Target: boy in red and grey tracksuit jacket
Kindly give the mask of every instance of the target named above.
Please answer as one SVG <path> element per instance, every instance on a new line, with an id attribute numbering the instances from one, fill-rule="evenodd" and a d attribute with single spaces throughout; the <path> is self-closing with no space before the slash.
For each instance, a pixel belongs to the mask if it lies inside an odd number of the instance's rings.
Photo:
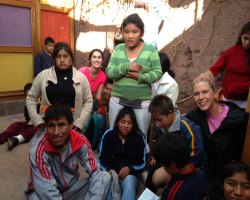
<path id="1" fill-rule="evenodd" d="M 60 199 L 85 199 L 88 195 L 89 199 L 99 200 L 104 199 L 104 193 L 105 187 L 102 182 L 102 178 L 105 174 L 99 170 L 98 164 L 94 157 L 89 143 L 85 136 L 75 131 L 70 130 L 68 143 L 66 148 L 62 153 L 60 151 L 49 143 L 47 134 L 43 131 L 36 134 L 31 144 L 30 153 L 30 175 L 28 185 L 28 189 L 26 192 L 28 199 L 35 199 L 31 196 L 35 194 L 41 199 L 51 199 L 55 200 Z M 80 180 L 79 179 L 79 170 L 78 161 L 86 171 L 90 177 Z"/>

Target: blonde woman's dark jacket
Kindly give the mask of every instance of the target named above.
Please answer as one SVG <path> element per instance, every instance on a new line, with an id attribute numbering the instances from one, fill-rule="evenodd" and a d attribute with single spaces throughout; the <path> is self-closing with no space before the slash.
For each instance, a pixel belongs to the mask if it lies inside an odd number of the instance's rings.
<path id="1" fill-rule="evenodd" d="M 203 135 L 204 145 L 205 150 L 207 154 L 208 160 L 206 170 L 209 177 L 213 178 L 216 173 L 218 173 L 221 168 L 227 163 L 233 160 L 241 160 L 242 151 L 243 149 L 246 131 L 247 120 L 247 116 L 243 109 L 239 108 L 238 106 L 233 103 L 227 102 L 219 102 L 225 104 L 230 108 L 227 115 L 218 128 L 213 134 L 210 133 L 209 126 L 207 120 L 206 114 L 198 108 L 188 113 L 186 117 L 196 122 L 201 127 Z"/>

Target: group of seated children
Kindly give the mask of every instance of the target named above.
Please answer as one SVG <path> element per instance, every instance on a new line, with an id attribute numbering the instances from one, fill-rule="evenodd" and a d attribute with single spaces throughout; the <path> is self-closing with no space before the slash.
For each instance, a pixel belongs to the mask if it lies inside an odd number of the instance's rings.
<path id="1" fill-rule="evenodd" d="M 44 118 L 45 122 L 46 132 L 37 132 L 32 141 L 30 149 L 30 161 L 31 169 L 28 187 L 26 191 L 27 199 L 64 199 L 124 199 L 136 200 L 139 182 L 138 175 L 146 168 L 146 143 L 145 138 L 138 127 L 134 111 L 128 107 L 124 107 L 118 114 L 113 128 L 106 131 L 102 138 L 100 145 L 99 158 L 100 166 L 93 154 L 90 143 L 84 135 L 72 129 L 73 125 L 73 115 L 70 107 L 59 104 L 52 104 L 45 112 Z M 236 162 L 229 164 L 223 163 L 217 171 L 219 176 L 208 177 L 207 174 L 206 164 L 203 168 L 195 166 L 195 148 L 192 149 L 185 139 L 187 136 L 180 131 L 168 133 L 168 127 L 159 137 L 153 147 L 152 154 L 157 163 L 161 166 L 162 172 L 158 178 L 167 177 L 163 180 L 164 188 L 160 198 L 164 200 L 171 199 L 199 200 L 238 199 L 248 200 L 250 197 L 250 167 L 240 162 Z M 78 160 L 89 176 L 79 180 L 79 171 Z M 163 125 L 168 115 L 161 115 Z M 208 153 L 207 155 L 207 164 L 211 161 Z M 154 116 L 154 111 L 150 105 L 150 110 Z"/>

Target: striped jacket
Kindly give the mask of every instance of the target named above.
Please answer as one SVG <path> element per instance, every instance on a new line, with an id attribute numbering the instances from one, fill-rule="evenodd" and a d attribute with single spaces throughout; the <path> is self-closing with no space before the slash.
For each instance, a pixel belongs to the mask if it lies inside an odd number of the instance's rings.
<path id="1" fill-rule="evenodd" d="M 207 158 L 206 153 L 204 149 L 203 138 L 202 132 L 200 126 L 198 125 L 194 122 L 183 116 L 181 116 L 180 131 L 180 135 L 182 136 L 189 147 L 190 151 L 191 158 L 191 162 L 197 167 L 204 167 L 203 165 L 207 164 L 206 163 Z"/>
<path id="2" fill-rule="evenodd" d="M 188 146 L 190 151 L 191 161 L 191 163 L 195 165 L 195 167 L 198 167 L 203 168 L 207 161 L 207 157 L 206 153 L 204 149 L 203 138 L 203 134 L 201 130 L 201 127 L 195 122 L 191 120 L 184 116 L 181 116 L 180 112 L 177 110 L 175 111 L 176 115 L 176 119 L 169 129 L 167 130 L 168 132 L 178 134 L 182 137 Z M 157 129 L 155 135 L 155 139 L 158 140 L 159 136 L 167 131 L 163 127 L 163 129 Z"/>
<path id="3" fill-rule="evenodd" d="M 93 154 L 89 143 L 85 136 L 75 131 L 71 130 L 70 133 L 70 139 L 67 147 L 65 151 L 61 157 L 61 153 L 48 142 L 47 134 L 43 132 L 39 133 L 35 135 L 31 144 L 30 151 L 30 175 L 28 185 L 28 189 L 27 193 L 34 191 L 43 199 L 54 199 L 52 200 L 62 199 L 62 193 L 76 183 L 79 178 L 79 170 L 78 161 L 86 171 L 89 175 L 90 179 L 90 189 L 91 199 L 102 199 L 103 195 L 102 179 L 100 175 L 99 167 L 95 159 Z"/>
<path id="4" fill-rule="evenodd" d="M 161 197 L 161 200 L 200 200 L 201 198 L 201 193 L 208 183 L 208 179 L 204 172 L 200 170 L 194 168 L 192 164 L 192 169 L 188 172 L 187 173 L 176 176 L 172 176 L 172 178 L 170 182 L 165 187 Z"/>
<path id="5" fill-rule="evenodd" d="M 107 78 L 114 79 L 111 96 L 131 100 L 150 100 L 152 95 L 151 84 L 160 79 L 162 75 L 161 65 L 158 53 L 155 48 L 151 45 L 145 43 L 143 48 L 141 52 L 134 62 L 138 63 L 142 66 L 142 70 L 141 70 L 139 75 L 139 79 L 137 80 L 132 79 L 125 76 L 129 71 L 129 66 L 130 62 L 128 59 L 126 51 L 126 46 L 124 43 L 116 46 L 112 55 L 108 66 L 106 70 Z"/>

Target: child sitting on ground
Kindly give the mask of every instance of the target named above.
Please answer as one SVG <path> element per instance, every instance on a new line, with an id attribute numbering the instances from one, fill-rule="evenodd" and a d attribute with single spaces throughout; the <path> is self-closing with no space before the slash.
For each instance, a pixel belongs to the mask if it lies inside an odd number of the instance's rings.
<path id="1" fill-rule="evenodd" d="M 203 139 L 200 127 L 194 122 L 188 119 L 181 115 L 179 111 L 175 108 L 170 98 L 164 95 L 156 95 L 151 101 L 149 107 L 149 111 L 158 128 L 154 132 L 155 135 L 152 140 L 152 150 L 154 147 L 154 141 L 157 141 L 159 135 L 164 134 L 168 132 L 172 134 L 177 134 L 182 137 L 189 148 L 191 158 L 191 162 L 194 166 L 199 168 L 203 167 L 203 165 L 205 158 L 205 154 L 203 144 Z M 165 171 L 161 165 L 156 162 L 153 157 L 150 161 L 149 171 L 146 182 L 146 187 L 156 194 L 157 188 L 162 186 L 163 180 L 166 184 L 166 180 L 171 178 Z"/>
<path id="2" fill-rule="evenodd" d="M 37 129 L 32 125 L 31 125 L 28 123 L 30 119 L 28 113 L 26 106 L 25 105 L 24 112 L 24 116 L 26 121 L 15 122 L 10 125 L 9 127 L 0 134 L 0 144 L 2 144 L 8 141 L 8 150 L 11 150 L 19 144 L 24 142 L 28 142 L 32 138 L 35 133 Z M 32 85 L 31 83 L 27 83 L 24 87 L 24 92 L 26 98 L 28 92 L 30 89 Z"/>
<path id="3" fill-rule="evenodd" d="M 101 169 L 106 171 L 110 173 L 112 180 L 108 193 L 106 200 L 122 199 L 135 200 L 138 187 L 139 183 L 138 175 L 144 170 L 146 163 L 146 142 L 144 136 L 138 127 L 135 114 L 132 108 L 124 107 L 118 114 L 113 129 L 109 129 L 103 136 L 101 141 L 99 155 L 100 165 Z"/>

